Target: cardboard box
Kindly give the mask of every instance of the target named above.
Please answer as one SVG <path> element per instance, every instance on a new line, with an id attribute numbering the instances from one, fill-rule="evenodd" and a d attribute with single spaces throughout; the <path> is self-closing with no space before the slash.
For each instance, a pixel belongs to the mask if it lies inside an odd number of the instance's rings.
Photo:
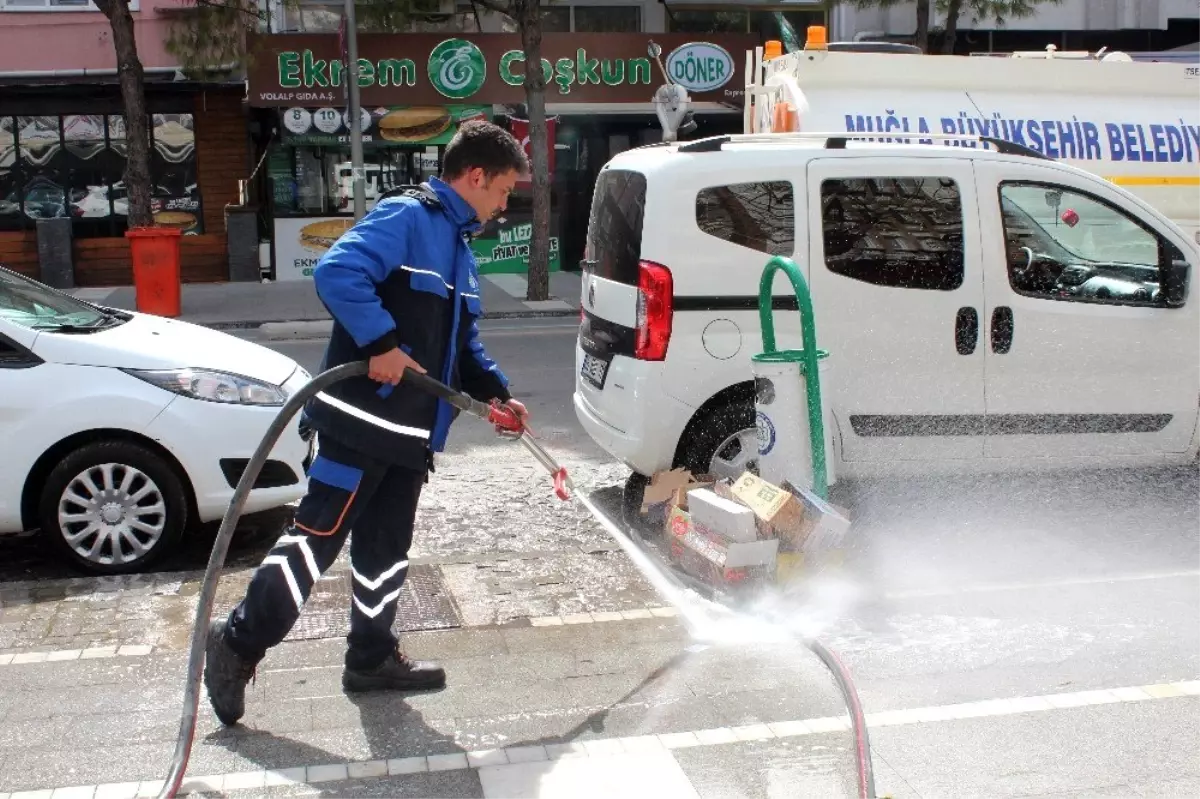
<path id="1" fill-rule="evenodd" d="M 751 509 L 762 523 L 764 536 L 778 537 L 786 530 L 792 529 L 799 525 L 804 513 L 803 505 L 788 491 L 772 484 L 747 471 L 732 485 L 732 494 L 739 501 Z"/>
<path id="2" fill-rule="evenodd" d="M 715 481 L 715 477 L 708 476 L 694 477 L 686 468 L 657 472 L 651 479 L 644 492 L 640 511 L 653 525 L 665 520 L 673 505 L 680 505 L 686 510 L 686 494 L 695 488 L 711 486 Z"/>
<path id="3" fill-rule="evenodd" d="M 810 554 L 835 549 L 841 545 L 851 525 L 848 511 L 824 500 L 807 490 L 790 486 L 787 487 L 802 501 L 803 515 L 798 525 L 794 530 L 789 543 L 798 544 L 795 549 Z"/>
<path id="4" fill-rule="evenodd" d="M 671 557 L 685 571 L 712 586 L 726 588 L 763 584 L 774 581 L 776 572 L 775 560 L 778 548 L 778 540 L 758 541 L 750 543 L 733 542 L 709 530 L 690 523 L 684 535 L 671 539 Z"/>
<path id="5" fill-rule="evenodd" d="M 691 491 L 689 495 L 689 510 L 693 524 L 716 532 L 728 539 L 737 542 L 753 542 L 759 539 L 757 520 L 754 511 L 745 505 L 730 499 L 723 498 L 710 489 L 698 488 Z"/>
<path id="6" fill-rule="evenodd" d="M 678 505 L 673 505 L 665 523 L 664 533 L 667 540 L 669 542 L 675 539 L 683 538 L 690 530 L 692 526 L 690 515 L 687 511 Z"/>
<path id="7" fill-rule="evenodd" d="M 849 512 L 824 500 L 805 489 L 798 489 L 789 483 L 776 486 L 750 473 L 744 473 L 733 486 L 734 496 L 753 510 L 765 529 L 759 534 L 779 538 L 781 551 L 811 553 L 839 546 L 850 526 Z"/>

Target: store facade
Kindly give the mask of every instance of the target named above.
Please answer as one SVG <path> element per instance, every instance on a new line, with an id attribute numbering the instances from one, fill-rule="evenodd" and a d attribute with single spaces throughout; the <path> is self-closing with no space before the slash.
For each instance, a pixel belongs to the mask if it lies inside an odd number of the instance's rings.
<path id="1" fill-rule="evenodd" d="M 127 125 L 116 80 L 91 83 L 40 80 L 12 81 L 0 88 L 6 99 L 0 106 L 0 263 L 36 278 L 46 277 L 38 246 L 38 222 L 49 220 L 69 221 L 70 273 L 66 284 L 83 287 L 130 285 L 132 276 L 127 230 L 128 200 L 124 182 Z M 147 120 L 150 136 L 151 201 L 155 225 L 180 228 L 182 278 L 186 283 L 229 280 L 229 258 L 225 233 L 225 206 L 238 200 L 238 179 L 247 176 L 249 152 L 240 86 L 146 80 Z"/>
<path id="2" fill-rule="evenodd" d="M 552 151 L 551 270 L 568 267 L 578 261 L 596 172 L 615 152 L 662 138 L 651 100 L 663 78 L 646 51 L 652 40 L 663 48 L 663 66 L 690 89 L 701 129 L 740 131 L 746 51 L 756 45 L 756 37 L 739 35 L 621 34 L 545 34 L 542 47 Z M 278 280 L 307 279 L 324 250 L 353 222 L 346 91 L 337 35 L 304 34 L 265 36 L 252 39 L 253 65 L 248 76 L 248 101 L 266 134 L 260 136 L 267 164 L 259 191 L 269 210 L 273 273 Z M 523 84 L 526 64 L 518 36 L 505 34 L 363 34 L 358 41 L 367 208 L 387 189 L 439 174 L 443 149 L 463 120 L 477 118 L 492 119 L 526 140 Z M 483 273 L 526 270 L 532 225 L 530 188 L 520 187 L 503 219 L 489 224 L 473 244 Z"/>

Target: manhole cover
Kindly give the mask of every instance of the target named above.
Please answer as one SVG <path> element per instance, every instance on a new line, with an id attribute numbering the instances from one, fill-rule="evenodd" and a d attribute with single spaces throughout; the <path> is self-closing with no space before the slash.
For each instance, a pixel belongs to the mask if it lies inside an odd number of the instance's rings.
<path id="1" fill-rule="evenodd" d="M 397 613 L 393 631 L 397 633 L 457 628 L 462 626 L 462 620 L 456 605 L 442 579 L 440 569 L 430 565 L 412 565 L 397 604 Z M 284 640 L 291 641 L 345 637 L 349 632 L 352 575 L 348 572 L 328 574 L 317 583 L 298 620 Z M 219 618 L 233 610 L 231 606 L 215 610 L 214 617 Z"/>

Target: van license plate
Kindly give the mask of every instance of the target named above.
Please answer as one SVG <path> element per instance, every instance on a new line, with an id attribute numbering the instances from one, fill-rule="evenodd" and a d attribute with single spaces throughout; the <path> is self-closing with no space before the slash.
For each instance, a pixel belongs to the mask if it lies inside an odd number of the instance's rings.
<path id="1" fill-rule="evenodd" d="M 581 369 L 581 375 L 589 382 L 599 389 L 603 389 L 607 371 L 608 363 L 601 359 L 589 354 L 585 354 Z"/>

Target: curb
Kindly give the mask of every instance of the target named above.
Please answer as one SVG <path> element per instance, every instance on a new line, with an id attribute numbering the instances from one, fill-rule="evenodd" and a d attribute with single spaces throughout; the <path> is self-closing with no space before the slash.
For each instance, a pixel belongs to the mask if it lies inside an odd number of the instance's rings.
<path id="1" fill-rule="evenodd" d="M 221 331 L 238 331 L 257 330 L 270 339 L 290 339 L 321 338 L 329 335 L 333 323 L 331 319 L 315 320 L 239 321 L 226 321 L 206 322 L 202 320 L 186 320 L 198 325 Z M 550 318 L 570 318 L 577 317 L 579 313 L 578 309 L 557 309 L 551 310 L 504 311 L 485 313 L 479 318 L 482 320 Z"/>

